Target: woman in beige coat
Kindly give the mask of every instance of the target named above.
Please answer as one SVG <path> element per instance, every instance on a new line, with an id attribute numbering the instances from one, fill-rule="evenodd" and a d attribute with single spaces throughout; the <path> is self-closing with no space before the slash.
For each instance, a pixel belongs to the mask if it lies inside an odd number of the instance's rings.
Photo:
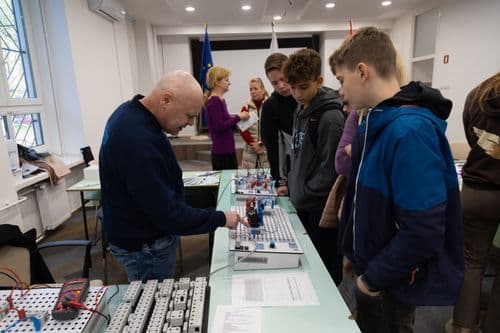
<path id="1" fill-rule="evenodd" d="M 259 119 L 247 129 L 239 132 L 246 143 L 243 153 L 241 166 L 248 169 L 253 168 L 269 168 L 269 164 L 266 150 L 261 140 L 260 129 L 260 120 L 263 103 L 268 96 L 268 93 L 262 81 L 259 77 L 257 77 L 250 80 L 249 83 L 250 98 L 242 107 L 241 112 L 248 112 L 253 113 Z"/>

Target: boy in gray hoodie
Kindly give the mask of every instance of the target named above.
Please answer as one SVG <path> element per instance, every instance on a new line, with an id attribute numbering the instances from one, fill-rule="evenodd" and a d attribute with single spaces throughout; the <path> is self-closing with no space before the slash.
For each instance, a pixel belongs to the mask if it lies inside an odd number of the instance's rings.
<path id="1" fill-rule="evenodd" d="M 298 103 L 294 118 L 294 126 L 292 140 L 291 168 L 288 177 L 288 189 L 291 200 L 297 210 L 299 217 L 330 274 L 337 285 L 341 280 L 341 257 L 337 255 L 337 231 L 329 229 L 319 229 L 319 221 L 330 190 L 337 177 L 334 166 L 335 153 L 344 127 L 345 117 L 342 111 L 342 101 L 337 92 L 329 88 L 322 86 L 323 80 L 321 73 L 321 59 L 318 53 L 311 49 L 301 49 L 290 56 L 283 66 L 283 72 L 286 80 L 291 87 L 292 94 Z"/>

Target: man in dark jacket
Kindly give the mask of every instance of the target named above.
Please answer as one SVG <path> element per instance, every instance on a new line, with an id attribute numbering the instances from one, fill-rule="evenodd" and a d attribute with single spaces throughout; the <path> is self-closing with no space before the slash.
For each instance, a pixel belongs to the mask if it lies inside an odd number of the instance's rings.
<path id="1" fill-rule="evenodd" d="M 207 233 L 223 226 L 233 228 L 243 221 L 237 213 L 193 208 L 185 203 L 182 174 L 171 145 L 165 133 L 176 134 L 185 126 L 192 125 L 202 106 L 203 96 L 200 86 L 189 73 L 178 71 L 165 75 L 147 96 L 138 95 L 118 107 L 108 120 L 103 137 L 99 159 L 99 166 L 104 216 L 103 220 L 105 233 L 112 253 L 125 268 L 130 281 L 134 280 L 163 279 L 172 277 L 175 271 L 176 251 L 179 235 Z"/>
<path id="2" fill-rule="evenodd" d="M 284 62 L 288 59 L 286 55 L 279 53 L 273 53 L 266 59 L 265 66 L 266 75 L 275 90 L 268 99 L 264 102 L 261 117 L 261 136 L 263 143 L 267 150 L 268 158 L 270 164 L 271 174 L 276 183 L 278 195 L 287 195 L 287 181 L 290 164 L 290 156 L 291 138 L 293 127 L 293 116 L 297 103 L 291 94 L 290 86 L 284 81 L 283 73 L 281 69 Z"/>
<path id="3" fill-rule="evenodd" d="M 330 64 L 341 85 L 341 93 L 354 109 L 369 107 L 370 111 L 360 126 L 352 144 L 353 165 L 348 190 L 352 195 L 345 199 L 339 234 L 343 242 L 343 253 L 352 263 L 358 277 L 356 293 L 358 324 L 363 332 L 413 332 L 416 305 L 450 305 L 455 303 L 459 294 L 464 272 L 463 243 L 458 182 L 449 145 L 445 135 L 446 121 L 453 105 L 436 90 L 415 82 L 400 88 L 396 75 L 396 52 L 388 34 L 373 27 L 360 29 L 330 56 Z"/>
<path id="4" fill-rule="evenodd" d="M 283 71 L 286 81 L 290 84 L 292 93 L 298 104 L 295 114 L 292 142 L 291 167 L 288 179 L 288 189 L 291 200 L 297 210 L 299 217 L 330 274 L 337 284 L 341 282 L 341 257 L 337 255 L 337 231 L 329 229 L 319 229 L 320 218 L 331 188 L 337 177 L 334 166 L 335 153 L 343 131 L 345 120 L 342 110 L 342 102 L 337 92 L 329 88 L 322 87 L 323 81 L 321 74 L 321 59 L 318 53 L 311 49 L 302 49 L 292 54 L 284 64 Z"/>

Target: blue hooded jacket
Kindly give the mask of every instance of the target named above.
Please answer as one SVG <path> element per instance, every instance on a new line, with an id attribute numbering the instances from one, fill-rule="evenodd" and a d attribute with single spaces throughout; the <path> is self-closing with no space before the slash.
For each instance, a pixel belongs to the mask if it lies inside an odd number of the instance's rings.
<path id="1" fill-rule="evenodd" d="M 400 303 L 419 305 L 445 305 L 454 304 L 458 298 L 464 275 L 463 236 L 458 181 L 449 145 L 445 135 L 446 121 L 451 109 L 451 101 L 446 99 L 436 90 L 413 81 L 392 98 L 384 101 L 372 109 L 361 124 L 353 144 L 353 167 L 347 194 L 353 200 L 346 200 L 339 232 L 342 242 L 342 252 L 353 262 L 356 274 L 363 274 L 366 281 L 371 287 L 388 292 Z"/>

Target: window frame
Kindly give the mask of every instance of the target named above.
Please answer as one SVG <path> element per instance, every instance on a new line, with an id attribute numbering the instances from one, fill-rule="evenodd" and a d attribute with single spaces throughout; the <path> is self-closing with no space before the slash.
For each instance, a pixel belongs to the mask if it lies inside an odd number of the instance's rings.
<path id="1" fill-rule="evenodd" d="M 33 26 L 31 18 L 32 11 L 28 0 L 11 0 L 19 2 L 22 13 L 23 28 L 27 46 L 28 54 L 30 61 L 32 83 L 37 96 L 33 98 L 14 98 L 9 96 L 9 85 L 7 79 L 6 69 L 4 63 L 0 67 L 0 115 L 7 117 L 8 126 L 11 140 L 17 140 L 14 136 L 14 126 L 12 120 L 12 115 L 20 115 L 36 113 L 39 114 L 40 129 L 42 134 L 43 145 L 33 146 L 36 151 L 45 151 L 48 149 L 47 142 L 47 129 L 46 118 L 44 112 L 44 103 L 41 86 L 41 79 L 39 67 L 39 58 L 38 51 L 34 38 Z"/>

